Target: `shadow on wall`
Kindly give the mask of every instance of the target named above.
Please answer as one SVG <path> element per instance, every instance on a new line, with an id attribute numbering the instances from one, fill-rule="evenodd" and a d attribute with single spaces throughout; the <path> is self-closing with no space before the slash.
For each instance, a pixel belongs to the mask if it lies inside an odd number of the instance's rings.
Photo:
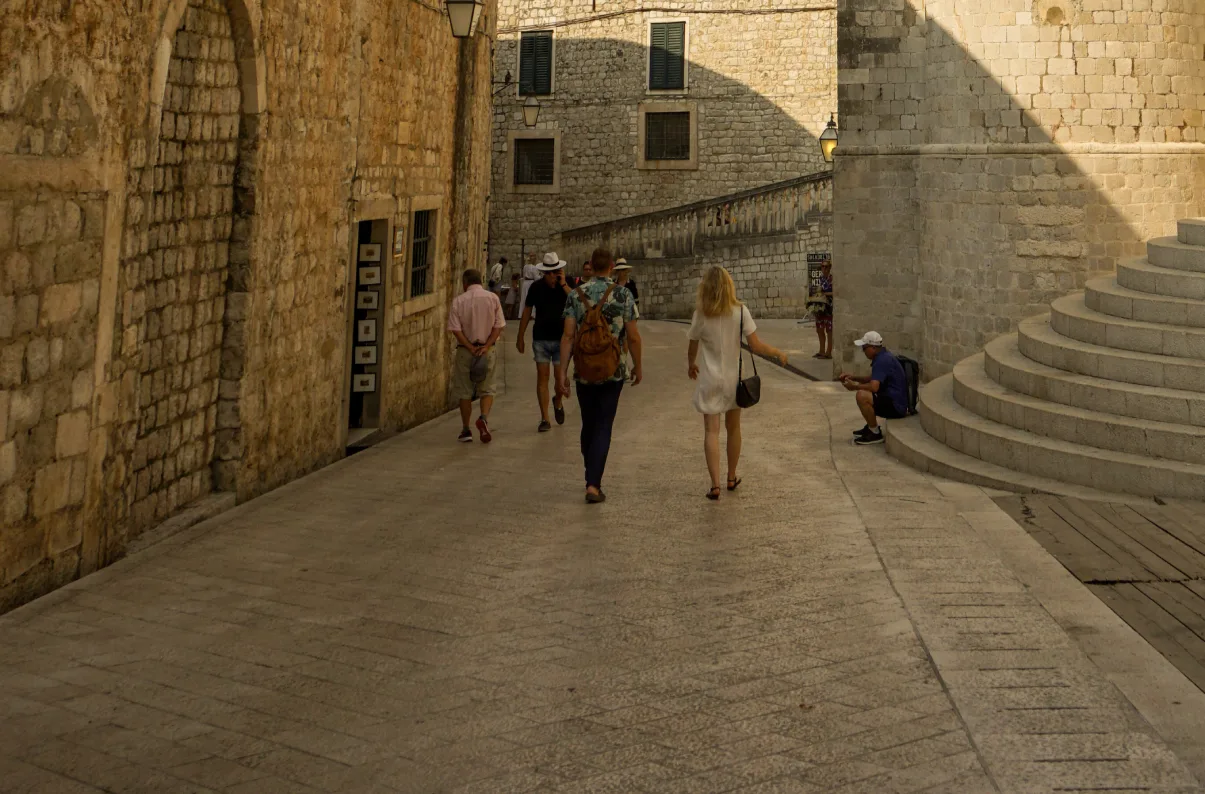
<path id="1" fill-rule="evenodd" d="M 1200 43 L 1172 50 L 1149 43 L 1162 39 L 1161 26 L 1125 28 L 1137 42 L 1092 41 L 1057 8 L 1030 24 L 968 33 L 1004 43 L 966 45 L 939 23 L 910 6 L 889 13 L 879 29 L 860 26 L 865 11 L 883 12 L 878 2 L 847 2 L 840 5 L 838 31 L 842 136 L 834 179 L 837 341 L 846 367 L 854 363 L 852 340 L 870 327 L 882 331 L 891 346 L 922 358 L 926 380 L 938 376 L 1026 318 L 1046 312 L 1051 299 L 1083 287 L 1088 277 L 1112 270 L 1120 259 L 1142 255 L 1147 238 L 1171 233 L 1176 219 L 1200 211 L 1200 109 L 1180 109 L 1163 66 L 1168 52 L 1181 54 L 1185 78 L 1202 74 Z M 994 56 L 991 63 L 1040 70 L 1041 74 L 995 75 L 973 49 Z M 1154 55 L 1147 60 L 1119 56 L 1141 46 Z M 953 13 L 940 4 L 927 10 L 933 16 Z M 1199 90 L 1181 101 L 1200 103 Z M 904 76 L 924 73 L 924 83 Z M 1017 19 L 1030 17 L 1028 3 Z"/>
<path id="2" fill-rule="evenodd" d="M 647 47 L 614 38 L 576 39 L 557 33 L 554 94 L 539 97 L 542 108 L 536 130 L 525 128 L 516 90 L 506 90 L 495 99 L 493 191 L 490 226 L 490 257 L 506 256 L 513 265 L 521 262 L 521 240 L 527 253 L 543 251 L 559 232 L 732 194 L 824 170 L 817 137 L 835 108 L 832 80 L 814 91 L 796 90 L 811 67 L 803 54 L 793 72 L 752 71 L 754 76 L 782 93 L 763 93 L 748 83 L 688 61 L 686 92 L 647 92 Z M 689 113 L 694 136 L 685 159 L 641 162 L 645 147 L 641 109 Z M 552 186 L 514 186 L 515 137 L 557 137 L 559 166 Z M 508 69 L 517 77 L 516 40 L 498 41 L 494 80 L 501 80 Z"/>

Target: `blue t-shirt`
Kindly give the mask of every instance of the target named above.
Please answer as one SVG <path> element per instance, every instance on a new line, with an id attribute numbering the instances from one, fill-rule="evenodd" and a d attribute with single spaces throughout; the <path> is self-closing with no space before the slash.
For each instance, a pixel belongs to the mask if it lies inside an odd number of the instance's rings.
<path id="1" fill-rule="evenodd" d="M 909 402 L 906 376 L 902 366 L 896 356 L 886 349 L 882 349 L 872 361 L 871 372 L 871 380 L 878 381 L 880 385 L 878 393 L 883 395 L 890 400 L 897 412 L 902 416 L 906 415 Z"/>

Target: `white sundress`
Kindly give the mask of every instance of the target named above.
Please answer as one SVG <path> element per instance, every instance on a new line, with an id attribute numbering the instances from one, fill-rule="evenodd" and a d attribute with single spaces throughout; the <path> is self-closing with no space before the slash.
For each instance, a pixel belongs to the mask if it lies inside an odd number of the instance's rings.
<path id="1" fill-rule="evenodd" d="M 689 333 L 689 339 L 699 341 L 699 351 L 696 361 L 699 370 L 693 401 L 695 409 L 706 415 L 722 414 L 737 408 L 736 392 L 741 351 L 741 324 L 743 315 L 743 334 L 746 339 L 756 331 L 756 325 L 747 307 L 742 305 L 733 309 L 730 314 L 716 317 L 708 317 L 696 310 Z"/>

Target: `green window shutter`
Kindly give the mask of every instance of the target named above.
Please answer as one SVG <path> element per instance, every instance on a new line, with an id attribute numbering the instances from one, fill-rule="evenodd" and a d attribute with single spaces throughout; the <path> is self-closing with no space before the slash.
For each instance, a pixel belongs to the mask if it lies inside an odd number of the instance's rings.
<path id="1" fill-rule="evenodd" d="M 673 90 L 685 88 L 685 40 L 686 26 L 684 22 L 677 23 L 656 23 L 651 26 L 650 45 L 650 75 L 649 88 L 655 90 Z"/>
<path id="2" fill-rule="evenodd" d="M 546 95 L 552 93 L 552 73 L 553 69 L 552 46 L 552 33 L 548 31 L 536 31 L 522 33 L 520 47 L 520 95 Z"/>

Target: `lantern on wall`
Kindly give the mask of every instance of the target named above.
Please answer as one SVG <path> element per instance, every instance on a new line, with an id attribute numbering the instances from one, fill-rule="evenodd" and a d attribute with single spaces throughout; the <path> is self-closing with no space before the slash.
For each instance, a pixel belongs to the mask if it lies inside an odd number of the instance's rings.
<path id="1" fill-rule="evenodd" d="M 838 129 L 835 120 L 835 114 L 831 116 L 826 128 L 821 135 L 819 140 L 824 161 L 829 163 L 833 162 L 834 152 L 838 144 Z"/>
<path id="2" fill-rule="evenodd" d="M 529 128 L 534 128 L 537 124 L 541 109 L 541 105 L 534 95 L 529 95 L 527 99 L 522 106 L 524 123 Z"/>
<path id="3" fill-rule="evenodd" d="M 453 36 L 457 38 L 467 38 L 474 35 L 484 7 L 484 0 L 446 0 L 447 11 L 452 30 Z"/>

